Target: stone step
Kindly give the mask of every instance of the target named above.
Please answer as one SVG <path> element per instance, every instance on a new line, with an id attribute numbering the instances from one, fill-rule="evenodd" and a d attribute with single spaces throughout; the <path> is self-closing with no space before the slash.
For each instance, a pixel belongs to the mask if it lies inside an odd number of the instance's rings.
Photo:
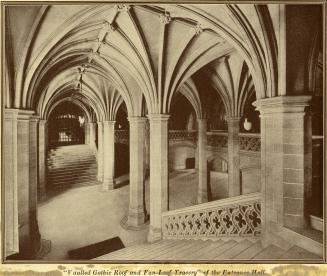
<path id="1" fill-rule="evenodd" d="M 176 261 L 185 259 L 185 257 L 189 255 L 187 254 L 191 251 L 196 251 L 201 248 L 205 242 L 201 241 L 193 240 L 189 240 L 181 246 L 181 245 L 177 247 L 173 250 L 170 250 L 170 247 L 168 247 L 164 254 L 162 252 L 158 252 L 158 254 L 153 256 L 153 255 L 148 258 L 151 260 L 176 260 Z"/>
<path id="2" fill-rule="evenodd" d="M 276 260 L 280 258 L 284 253 L 285 251 L 279 247 L 278 247 L 274 245 L 269 245 L 269 246 L 265 248 L 256 255 L 255 255 L 253 259 L 256 260 Z"/>
<path id="3" fill-rule="evenodd" d="M 72 188 L 76 188 L 80 187 L 89 186 L 101 185 L 101 182 L 94 180 L 90 181 L 85 181 L 77 183 L 65 183 L 65 185 L 58 185 L 51 187 L 52 192 L 53 191 L 66 190 L 67 188 L 71 189 Z"/>
<path id="4" fill-rule="evenodd" d="M 97 175 L 97 170 L 92 168 L 93 169 L 81 170 L 72 170 L 63 172 L 53 173 L 49 174 L 49 179 L 59 179 L 67 177 L 75 177 L 87 175 Z"/>
<path id="5" fill-rule="evenodd" d="M 97 180 L 97 165 L 95 156 L 93 152 L 88 145 L 74 145 L 68 146 L 59 147 L 50 151 L 48 155 L 48 183 L 50 188 L 55 190 L 88 185 L 96 185 L 100 183 Z"/>
<path id="6" fill-rule="evenodd" d="M 48 183 L 52 186 L 52 187 L 58 185 L 72 184 L 82 182 L 92 181 L 97 180 L 95 176 L 89 175 L 91 176 L 86 176 L 78 178 L 71 178 L 56 180 L 55 179 Z"/>
<path id="7" fill-rule="evenodd" d="M 221 260 L 225 259 L 228 260 L 232 259 L 237 255 L 244 251 L 253 245 L 254 244 L 250 241 L 246 239 L 246 240 L 241 241 L 230 249 L 223 252 L 215 258 L 213 259 L 216 260 Z"/>
<path id="8" fill-rule="evenodd" d="M 53 166 L 48 166 L 48 171 L 51 172 L 57 172 L 66 170 L 77 169 L 93 168 L 97 168 L 97 165 L 95 161 L 91 161 L 93 162 L 82 162 L 80 163 L 76 162 L 71 164 L 67 164 L 67 163 L 60 166 L 55 165 Z"/>
<path id="9" fill-rule="evenodd" d="M 263 248 L 261 244 L 261 241 L 258 241 L 254 243 L 249 247 L 245 250 L 236 255 L 235 255 L 233 259 L 244 260 L 252 259 L 255 256 L 260 252 L 264 249 Z"/>
<path id="10" fill-rule="evenodd" d="M 88 163 L 92 163 L 96 161 L 96 159 L 94 158 L 90 158 L 86 159 L 71 159 L 63 161 L 52 160 L 47 163 L 49 167 L 54 166 L 65 165 L 76 164 L 80 163 L 81 164 Z"/>
<path id="11" fill-rule="evenodd" d="M 317 260 L 321 259 L 321 257 L 306 250 L 302 248 L 297 246 L 293 246 L 283 254 L 280 258 L 280 259 L 291 260 L 300 260 L 304 259 L 309 260 Z"/>

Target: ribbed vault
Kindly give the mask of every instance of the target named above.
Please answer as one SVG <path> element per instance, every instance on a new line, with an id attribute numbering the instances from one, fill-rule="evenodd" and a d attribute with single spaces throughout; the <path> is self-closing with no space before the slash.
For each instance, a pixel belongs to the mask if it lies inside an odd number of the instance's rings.
<path id="1" fill-rule="evenodd" d="M 225 99 L 228 103 L 231 115 L 240 113 L 246 92 L 251 87 L 256 87 L 256 98 L 262 98 L 275 95 L 267 83 L 273 75 L 267 75 L 274 67 L 269 62 L 269 41 L 264 38 L 265 27 L 260 20 L 262 11 L 253 5 L 245 5 L 246 9 L 233 5 L 129 5 L 121 4 L 117 5 L 106 4 L 102 5 L 91 5 L 39 6 L 34 9 L 35 21 L 30 21 L 26 17 L 27 26 L 22 32 L 25 36 L 23 45 L 16 45 L 12 53 L 17 53 L 20 46 L 23 52 L 20 59 L 16 56 L 8 59 L 7 63 L 13 63 L 17 73 L 15 78 L 8 70 L 8 93 L 6 99 L 6 107 L 35 109 L 42 115 L 47 105 L 63 98 L 71 97 L 79 84 L 83 86 L 82 93 L 84 98 L 89 100 L 99 120 L 113 120 L 121 101 L 125 102 L 129 116 L 140 116 L 144 107 L 143 97 L 149 114 L 168 113 L 174 93 L 179 90 L 192 102 L 198 117 L 202 116 L 202 105 L 195 85 L 191 79 L 192 75 L 200 69 L 213 62 L 232 55 L 237 52 L 239 61 L 245 69 L 247 76 L 242 75 L 243 80 L 231 89 L 224 89 L 233 94 L 225 95 Z M 7 14 L 24 16 L 16 8 L 10 7 Z M 223 85 L 219 84 L 217 78 L 221 72 L 212 79 L 218 90 L 224 90 Z M 249 11 L 253 12 L 251 24 L 247 19 Z"/>

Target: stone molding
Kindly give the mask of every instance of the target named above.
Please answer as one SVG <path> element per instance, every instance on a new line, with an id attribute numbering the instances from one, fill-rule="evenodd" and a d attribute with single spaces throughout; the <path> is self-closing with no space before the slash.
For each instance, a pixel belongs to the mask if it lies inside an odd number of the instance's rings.
<path id="1" fill-rule="evenodd" d="M 278 113 L 299 113 L 304 112 L 305 108 L 310 105 L 310 101 L 312 97 L 309 95 L 301 95 L 297 96 L 282 96 L 270 98 L 260 99 L 254 102 L 253 104 L 260 113 L 262 115 Z"/>
<path id="2" fill-rule="evenodd" d="M 164 14 L 160 14 L 159 17 L 160 22 L 165 25 L 169 24 L 171 21 L 171 16 L 169 12 L 167 11 L 166 10 Z"/>
<path id="3" fill-rule="evenodd" d="M 130 123 L 138 124 L 142 124 L 146 123 L 147 119 L 146 117 L 130 116 L 127 117 L 127 118 Z"/>
<path id="4" fill-rule="evenodd" d="M 146 116 L 148 117 L 150 121 L 168 121 L 170 117 L 170 115 L 168 114 L 150 114 Z"/>

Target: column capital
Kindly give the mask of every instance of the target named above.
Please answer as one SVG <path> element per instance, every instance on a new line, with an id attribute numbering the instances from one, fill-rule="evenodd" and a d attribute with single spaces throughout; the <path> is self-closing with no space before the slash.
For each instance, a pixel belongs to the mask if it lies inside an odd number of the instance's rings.
<path id="1" fill-rule="evenodd" d="M 241 118 L 240 116 L 231 116 L 226 118 L 227 122 L 238 122 L 242 119 Z"/>
<path id="2" fill-rule="evenodd" d="M 30 117 L 35 117 L 39 118 L 35 115 L 35 111 L 34 110 L 20 109 L 6 109 L 8 108 L 4 109 L 4 119 L 18 120 L 28 120 L 32 118 Z"/>
<path id="3" fill-rule="evenodd" d="M 109 120 L 105 120 L 101 122 L 104 124 L 102 125 L 113 125 L 117 122 L 115 121 Z"/>
<path id="4" fill-rule="evenodd" d="M 170 115 L 168 114 L 148 114 L 147 117 L 148 117 L 150 121 L 168 121 L 170 117 Z"/>
<path id="5" fill-rule="evenodd" d="M 197 118 L 197 121 L 200 122 L 207 122 L 208 120 L 208 118 Z"/>
<path id="6" fill-rule="evenodd" d="M 42 124 L 47 124 L 47 120 L 45 119 L 39 119 L 39 123 Z"/>
<path id="7" fill-rule="evenodd" d="M 299 95 L 295 96 L 279 96 L 277 97 L 260 99 L 254 102 L 253 104 L 256 108 L 256 110 L 260 111 L 261 114 L 286 113 L 300 113 L 304 112 L 306 107 L 310 105 L 310 101 L 312 97 L 311 95 Z"/>
<path id="8" fill-rule="evenodd" d="M 147 119 L 146 117 L 136 116 L 128 116 L 127 118 L 130 123 L 146 123 Z"/>

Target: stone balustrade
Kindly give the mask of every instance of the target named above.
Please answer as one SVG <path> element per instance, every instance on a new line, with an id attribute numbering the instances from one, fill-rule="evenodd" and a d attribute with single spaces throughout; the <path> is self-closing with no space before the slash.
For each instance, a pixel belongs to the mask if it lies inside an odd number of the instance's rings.
<path id="1" fill-rule="evenodd" d="M 207 132 L 207 142 L 208 146 L 216 147 L 227 148 L 228 146 L 228 133 L 224 132 Z"/>
<path id="2" fill-rule="evenodd" d="M 260 133 L 240 133 L 239 136 L 240 150 L 249 151 L 261 152 L 261 142 Z"/>
<path id="3" fill-rule="evenodd" d="M 197 131 L 179 130 L 170 130 L 169 133 L 169 140 L 172 141 L 190 141 L 196 143 L 197 139 Z"/>
<path id="4" fill-rule="evenodd" d="M 224 237 L 255 237 L 261 234 L 261 193 L 253 193 L 251 194 L 238 196 L 221 200 L 213 201 L 206 203 L 166 212 L 162 213 L 163 237 L 167 239 L 192 239 L 215 240 Z"/>

